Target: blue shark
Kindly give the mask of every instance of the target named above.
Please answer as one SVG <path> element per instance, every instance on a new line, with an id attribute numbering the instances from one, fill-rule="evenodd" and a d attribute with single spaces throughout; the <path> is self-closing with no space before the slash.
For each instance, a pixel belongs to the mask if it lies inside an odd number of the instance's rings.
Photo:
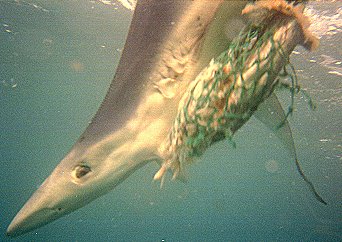
<path id="1" fill-rule="evenodd" d="M 159 151 L 160 141 L 166 138 L 177 114 L 177 109 L 183 93 L 190 83 L 209 62 L 213 58 L 225 50 L 233 37 L 244 25 L 245 20 L 240 14 L 248 1 L 227 1 L 221 0 L 181 1 L 139 0 L 136 6 L 125 46 L 114 78 L 102 104 L 89 125 L 65 157 L 16 215 L 6 231 L 9 236 L 17 236 L 36 229 L 80 208 L 112 190 L 138 169 L 152 161 L 163 163 Z M 277 125 L 285 120 L 285 114 L 275 95 L 272 95 L 267 102 L 256 112 L 256 116 L 276 133 L 296 160 L 296 153 L 289 125 L 286 120 L 282 128 L 276 129 Z"/>

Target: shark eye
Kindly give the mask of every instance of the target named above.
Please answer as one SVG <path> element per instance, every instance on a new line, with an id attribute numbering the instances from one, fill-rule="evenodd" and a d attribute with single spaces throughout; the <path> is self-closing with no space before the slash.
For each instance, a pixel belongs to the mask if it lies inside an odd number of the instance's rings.
<path id="1" fill-rule="evenodd" d="M 80 178 L 84 176 L 90 172 L 91 170 L 89 166 L 85 165 L 79 165 L 74 168 L 74 172 L 73 172 L 75 177 L 79 179 Z"/>

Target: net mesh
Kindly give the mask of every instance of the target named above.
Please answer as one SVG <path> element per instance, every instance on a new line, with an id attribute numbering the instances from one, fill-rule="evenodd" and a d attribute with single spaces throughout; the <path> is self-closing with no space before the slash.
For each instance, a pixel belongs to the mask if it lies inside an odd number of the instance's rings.
<path id="1" fill-rule="evenodd" d="M 278 129 L 285 124 L 287 118 L 293 111 L 294 95 L 300 91 L 295 71 L 289 60 L 289 56 L 298 43 L 311 50 L 318 46 L 318 39 L 306 30 L 310 22 L 302 13 L 302 6 L 296 6 L 283 0 L 275 0 L 273 1 L 259 1 L 245 8 L 242 13 L 252 13 L 251 22 L 248 26 L 244 28 L 238 36 L 220 56 L 212 60 L 208 66 L 190 84 L 180 101 L 176 118 L 167 138 L 160 147 L 159 151 L 164 161 L 159 171 L 155 174 L 154 179 L 163 179 L 166 171 L 170 169 L 174 173 L 173 178 L 183 178 L 184 166 L 193 162 L 195 158 L 201 156 L 208 147 L 219 140 L 228 139 L 235 146 L 232 138 L 234 134 L 252 115 L 260 104 L 274 91 L 275 87 L 285 88 L 291 91 L 291 101 L 283 121 L 279 123 Z M 316 191 L 313 185 L 303 173 L 294 150 L 295 160 L 297 170 L 308 185 L 318 201 L 327 204 Z M 316 108 L 311 99 L 306 93 L 302 92 L 308 99 L 310 108 Z M 284 83 L 284 79 L 291 80 Z"/>
<path id="2" fill-rule="evenodd" d="M 183 178 L 184 166 L 193 162 L 195 158 L 201 156 L 208 147 L 219 140 L 228 139 L 235 146 L 232 138 L 234 134 L 252 115 L 260 104 L 271 94 L 277 86 L 291 91 L 291 101 L 283 121 L 279 123 L 279 128 L 286 123 L 287 118 L 293 111 L 294 95 L 300 91 L 294 68 L 289 61 L 289 56 L 298 43 L 309 49 L 313 49 L 318 46 L 318 41 L 306 28 L 310 22 L 302 13 L 303 7 L 294 5 L 282 0 L 273 1 L 259 1 L 255 4 L 249 5 L 244 9 L 242 13 L 252 13 L 251 22 L 248 26 L 244 28 L 238 36 L 220 56 L 212 60 L 208 66 L 190 84 L 180 101 L 176 118 L 167 138 L 160 147 L 159 151 L 164 161 L 159 171 L 155 174 L 154 179 L 164 179 L 165 172 L 170 169 L 174 173 L 173 178 Z M 307 183 L 317 199 L 322 203 L 327 204 L 316 191 L 313 185 L 303 173 L 295 153 L 295 161 L 298 172 Z M 309 104 L 312 108 L 316 107 L 304 91 L 303 93 L 309 100 Z M 290 82 L 283 82 L 285 77 Z"/>
<path id="3" fill-rule="evenodd" d="M 215 142 L 227 138 L 231 141 L 233 135 L 251 116 L 261 102 L 270 95 L 279 81 L 277 77 L 279 72 L 279 60 L 281 60 L 281 66 L 287 66 L 288 62 L 288 56 L 282 49 L 282 44 L 274 39 L 276 25 L 270 26 L 261 23 L 257 25 L 251 24 L 244 29 L 240 34 L 218 58 L 212 60 L 208 67 L 204 69 L 190 85 L 180 102 L 178 113 L 171 131 L 163 148 L 168 157 L 168 166 L 177 174 L 185 163 L 191 163 L 195 157 L 201 156 L 208 147 Z M 282 76 L 292 78 L 292 74 L 283 72 Z M 294 84 L 291 84 L 290 89 L 294 90 Z"/>

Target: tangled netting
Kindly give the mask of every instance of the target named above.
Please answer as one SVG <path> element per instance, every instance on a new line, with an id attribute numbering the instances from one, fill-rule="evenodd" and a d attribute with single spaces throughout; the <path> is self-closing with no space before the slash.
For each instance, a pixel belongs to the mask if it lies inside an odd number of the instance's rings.
<path id="1" fill-rule="evenodd" d="M 281 43 L 275 42 L 274 37 L 275 27 L 271 28 L 265 25 L 250 25 L 231 43 L 227 51 L 223 52 L 218 58 L 212 60 L 208 67 L 202 71 L 198 77 L 192 82 L 180 102 L 178 113 L 164 149 L 172 156 L 170 160 L 170 168 L 180 169 L 184 162 L 191 162 L 193 158 L 201 156 L 206 149 L 213 143 L 226 138 L 231 139 L 233 135 L 251 116 L 261 102 L 271 94 L 275 86 L 278 82 L 277 76 L 279 72 L 279 61 L 288 63 L 288 57 L 282 50 Z M 291 75 L 287 73 L 286 76 Z"/>
<path id="2" fill-rule="evenodd" d="M 289 56 L 296 45 L 300 43 L 308 44 L 297 18 L 285 12 L 285 17 L 276 9 L 260 21 L 249 24 L 219 57 L 212 60 L 209 64 L 188 87 L 179 104 L 177 116 L 166 140 L 159 149 L 165 160 L 161 168 L 153 178 L 158 179 L 163 178 L 166 170 L 171 169 L 175 177 L 181 177 L 185 165 L 190 163 L 197 157 L 201 156 L 208 147 L 214 143 L 223 139 L 231 140 L 235 132 L 250 118 L 257 108 L 273 91 L 275 87 L 279 86 L 280 79 L 285 77 L 292 81 L 288 84 L 280 85 L 291 90 L 291 102 L 286 117 L 293 111 L 293 96 L 299 89 L 293 66 L 289 62 Z M 296 158 L 298 170 L 315 194 L 323 201 L 303 173 Z M 285 11 L 290 11 L 287 4 L 282 2 L 285 7 Z M 285 119 L 280 125 L 285 124 Z M 313 106 L 310 99 L 309 103 Z"/>

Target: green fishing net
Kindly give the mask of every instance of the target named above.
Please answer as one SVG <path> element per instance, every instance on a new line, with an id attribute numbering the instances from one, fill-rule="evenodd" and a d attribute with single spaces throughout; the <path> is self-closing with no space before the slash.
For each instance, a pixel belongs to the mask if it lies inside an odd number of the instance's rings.
<path id="1" fill-rule="evenodd" d="M 271 95 L 276 87 L 286 88 L 291 91 L 291 102 L 284 120 L 280 123 L 278 128 L 284 125 L 288 116 L 293 110 L 294 96 L 300 89 L 293 66 L 289 63 L 289 57 L 295 47 L 300 44 L 309 49 L 313 49 L 318 44 L 318 40 L 304 28 L 308 25 L 308 20 L 302 15 L 300 7 L 294 7 L 283 1 L 279 1 L 280 5 L 275 3 L 259 1 L 257 6 L 246 7 L 248 13 L 255 11 L 261 15 L 254 18 L 231 43 L 226 51 L 212 61 L 190 84 L 180 101 L 176 118 L 167 138 L 160 148 L 164 162 L 154 178 L 158 179 L 162 178 L 168 169 L 172 170 L 174 178 L 183 176 L 184 166 L 191 163 L 197 157 L 201 156 L 209 146 L 218 141 L 228 138 L 234 146 L 232 139 L 233 135 L 242 125 L 246 123 L 261 103 Z M 295 153 L 294 158 L 298 171 L 320 202 L 327 204 L 316 191 L 313 185 L 303 173 Z M 309 97 L 303 92 L 308 97 L 310 106 L 314 109 L 314 105 Z M 284 82 L 284 78 L 291 81 Z"/>
<path id="2" fill-rule="evenodd" d="M 194 157 L 199 157 L 214 142 L 227 138 L 231 140 L 233 135 L 251 116 L 259 104 L 267 98 L 273 91 L 279 80 L 278 75 L 281 69 L 285 68 L 288 63 L 289 53 L 284 50 L 285 40 L 274 38 L 283 19 L 271 24 L 262 22 L 258 25 L 252 24 L 248 25 L 220 56 L 212 60 L 208 67 L 204 69 L 190 85 L 181 100 L 179 106 L 178 113 L 164 149 L 170 156 L 170 168 L 174 162 L 175 167 L 180 167 L 184 163 L 190 163 Z M 291 74 L 283 72 L 282 76 L 291 76 Z M 294 90 L 294 84 L 289 86 Z"/>

